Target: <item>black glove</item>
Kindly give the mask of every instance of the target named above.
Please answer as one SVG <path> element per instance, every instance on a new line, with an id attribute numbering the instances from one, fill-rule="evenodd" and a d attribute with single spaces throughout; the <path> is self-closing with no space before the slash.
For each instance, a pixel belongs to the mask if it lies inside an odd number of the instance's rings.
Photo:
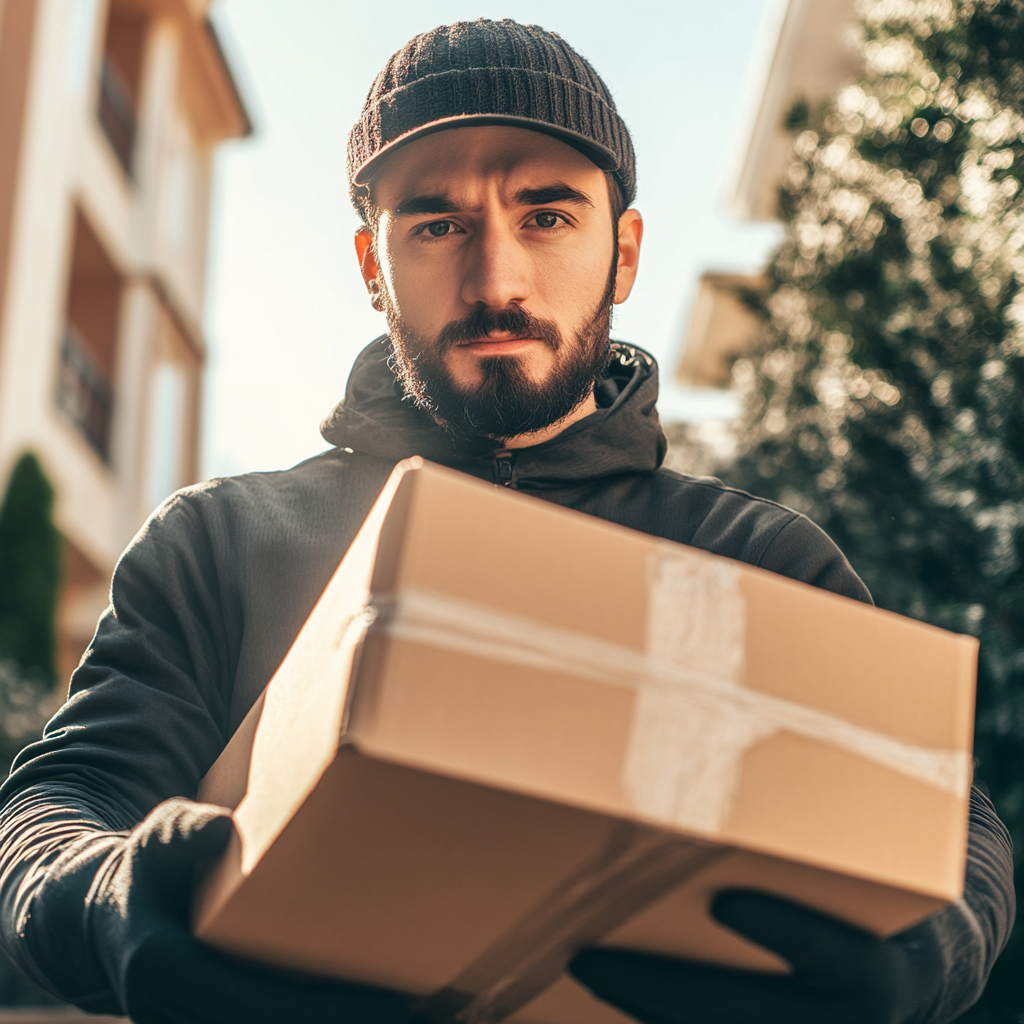
<path id="1" fill-rule="evenodd" d="M 928 929 L 915 929 L 884 942 L 856 928 L 783 899 L 756 892 L 730 891 L 720 894 L 711 907 L 713 916 L 726 926 L 779 955 L 792 966 L 792 975 L 784 976 L 734 970 L 622 950 L 594 949 L 581 952 L 569 966 L 572 974 L 598 996 L 646 1024 L 906 1024 L 923 1018 L 940 993 L 944 969 L 941 954 Z"/>
<path id="2" fill-rule="evenodd" d="M 59 984 L 62 973 L 78 981 L 90 976 L 109 994 L 87 993 L 74 1001 L 94 1012 L 124 1012 L 139 1024 L 406 1024 L 410 1019 L 405 999 L 394 993 L 331 981 L 291 977 L 239 962 L 199 943 L 188 931 L 189 909 L 196 869 L 224 850 L 232 831 L 231 817 L 221 808 L 173 798 L 158 806 L 131 833 L 94 833 L 73 844 L 51 865 L 30 906 L 24 932 L 33 962 L 67 994 L 69 988 Z"/>

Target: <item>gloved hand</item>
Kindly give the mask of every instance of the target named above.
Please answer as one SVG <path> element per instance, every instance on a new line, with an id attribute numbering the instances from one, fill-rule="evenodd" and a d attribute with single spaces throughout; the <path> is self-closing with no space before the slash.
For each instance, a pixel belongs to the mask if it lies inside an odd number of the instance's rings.
<path id="1" fill-rule="evenodd" d="M 126 1013 L 138 1024 L 406 1024 L 411 1019 L 404 998 L 395 993 L 320 979 L 297 978 L 236 961 L 196 941 L 189 932 L 189 909 L 196 869 L 224 850 L 233 829 L 225 809 L 174 798 L 159 805 L 130 833 L 95 833 L 71 845 L 51 867 L 30 906 L 24 932 L 34 961 L 52 977 L 61 973 L 53 961 L 79 960 L 67 965 L 72 977 L 92 976 L 106 982 L 120 1006 L 106 1008 Z M 95 1012 L 103 1009 L 103 998 L 88 997 L 76 1001 Z M 93 961 L 83 973 L 83 955 Z"/>
<path id="2" fill-rule="evenodd" d="M 927 929 L 915 929 L 884 942 L 856 928 L 783 899 L 756 892 L 734 890 L 721 893 L 712 905 L 712 915 L 726 926 L 779 955 L 793 967 L 791 976 L 739 971 L 622 950 L 594 949 L 581 952 L 570 965 L 570 972 L 593 993 L 646 1024 L 904 1024 L 921 1019 L 938 997 L 943 977 L 943 960 Z"/>

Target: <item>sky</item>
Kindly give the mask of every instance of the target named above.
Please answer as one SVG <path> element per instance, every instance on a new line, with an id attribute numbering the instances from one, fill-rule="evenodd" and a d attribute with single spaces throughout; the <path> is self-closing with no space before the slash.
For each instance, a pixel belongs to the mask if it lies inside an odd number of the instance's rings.
<path id="1" fill-rule="evenodd" d="M 638 162 L 638 206 L 645 218 L 645 235 L 638 282 L 628 302 L 617 308 L 612 336 L 650 349 L 662 365 L 662 417 L 669 420 L 728 416 L 730 400 L 671 386 L 699 274 L 705 270 L 757 270 L 778 238 L 776 226 L 738 223 L 729 213 L 729 203 L 779 18 L 780 0 L 667 0 L 585 0 L 475 0 L 395 0 L 374 4 L 337 0 L 220 0 L 213 12 L 254 121 L 253 137 L 222 146 L 215 169 L 206 332 L 211 350 L 204 405 L 203 476 L 284 468 L 325 449 L 318 425 L 340 398 L 355 354 L 385 329 L 382 315 L 372 311 L 359 275 L 351 240 L 358 221 L 347 200 L 345 144 L 371 82 L 388 57 L 416 33 L 459 19 L 511 17 L 557 31 L 593 63 L 607 83 L 633 136 Z"/>

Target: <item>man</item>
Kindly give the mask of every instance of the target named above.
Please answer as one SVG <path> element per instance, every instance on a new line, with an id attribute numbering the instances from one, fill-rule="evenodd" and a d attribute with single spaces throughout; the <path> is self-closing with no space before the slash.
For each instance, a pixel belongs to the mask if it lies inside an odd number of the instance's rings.
<path id="1" fill-rule="evenodd" d="M 191 802 L 199 782 L 273 673 L 397 460 L 415 454 L 601 518 L 748 562 L 865 602 L 871 597 L 824 533 L 796 513 L 720 485 L 658 469 L 666 446 L 656 416 L 657 367 L 642 350 L 608 342 L 611 307 L 627 298 L 636 275 L 642 235 L 630 138 L 601 79 L 563 40 L 540 29 L 507 21 L 455 24 L 417 37 L 392 59 L 372 87 L 348 151 L 353 198 L 365 221 L 355 246 L 371 301 L 388 316 L 389 338 L 372 343 L 356 361 L 346 395 L 323 429 L 335 448 L 288 471 L 216 481 L 185 490 L 165 503 L 126 551 L 113 577 L 110 606 L 72 683 L 70 700 L 18 762 L 2 793 L 0 921 L 4 947 L 30 975 L 66 999 L 95 1012 L 126 1012 L 142 1024 L 189 1022 L 401 1022 L 416 1012 L 400 994 L 276 973 L 231 960 L 193 941 L 186 923 L 195 870 L 222 850 L 232 826 L 224 810 Z M 784 956 L 794 972 L 771 977 L 610 950 L 582 951 L 569 968 L 593 993 L 649 1023 L 948 1022 L 978 997 L 1013 920 L 1008 837 L 984 796 L 973 794 L 966 897 L 924 924 L 886 943 L 798 906 L 757 893 L 721 893 L 712 909 L 721 922 Z"/>

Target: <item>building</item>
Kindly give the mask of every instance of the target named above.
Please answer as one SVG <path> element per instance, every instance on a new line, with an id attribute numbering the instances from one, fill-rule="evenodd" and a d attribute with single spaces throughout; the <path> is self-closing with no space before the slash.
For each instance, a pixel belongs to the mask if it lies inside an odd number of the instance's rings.
<path id="1" fill-rule="evenodd" d="M 732 360 L 744 351 L 759 327 L 758 317 L 743 302 L 741 296 L 744 291 L 760 291 L 767 283 L 762 276 L 706 271 L 699 280 L 684 346 L 676 371 L 677 382 L 684 387 L 724 389 L 729 386 Z"/>
<path id="2" fill-rule="evenodd" d="M 66 679 L 92 634 L 115 560 L 154 506 L 171 491 L 197 479 L 200 391 L 205 354 L 202 325 L 212 161 L 217 145 L 250 132 L 248 114 L 207 13 L 208 0 L 0 0 L 0 486 L 23 450 L 36 452 L 57 491 L 56 521 L 65 539 L 65 573 L 59 622 L 61 672 Z"/>
<path id="3" fill-rule="evenodd" d="M 768 221 L 776 219 L 778 191 L 790 161 L 791 136 L 785 128 L 786 116 L 798 101 L 813 107 L 832 98 L 844 82 L 858 74 L 862 65 L 848 37 L 850 23 L 855 16 L 855 0 L 778 0 L 776 27 L 768 44 L 770 56 L 759 90 L 741 164 L 729 207 L 739 220 Z M 687 387 L 728 387 L 730 362 L 748 347 L 759 323 L 736 295 L 744 289 L 757 291 L 765 285 L 761 276 L 708 272 L 701 277 L 676 372 L 677 382 Z"/>

